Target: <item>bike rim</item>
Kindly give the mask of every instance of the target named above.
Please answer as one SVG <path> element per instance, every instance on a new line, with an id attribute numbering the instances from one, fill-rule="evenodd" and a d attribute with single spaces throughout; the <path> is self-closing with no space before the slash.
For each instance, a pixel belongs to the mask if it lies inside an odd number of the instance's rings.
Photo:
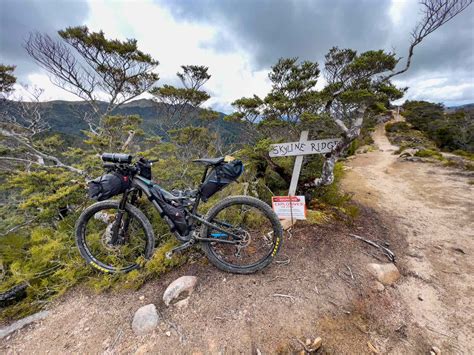
<path id="1" fill-rule="evenodd" d="M 117 208 L 105 208 L 93 214 L 88 220 L 84 228 L 84 248 L 91 258 L 93 263 L 98 268 L 113 271 L 122 271 L 124 272 L 132 270 L 139 266 L 144 260 L 144 255 L 148 245 L 145 231 L 139 220 L 126 211 L 123 214 L 119 229 L 118 228 L 119 241 L 112 243 L 113 234 L 113 230 L 117 225 Z"/>
<path id="2" fill-rule="evenodd" d="M 231 267 L 238 268 L 251 268 L 261 263 L 275 253 L 277 236 L 275 235 L 273 225 L 271 220 L 260 208 L 243 203 L 236 203 L 222 209 L 214 216 L 210 222 L 218 225 L 224 232 L 215 230 L 209 227 L 208 238 L 235 240 L 225 232 L 230 232 L 240 236 L 242 240 L 238 245 L 215 242 L 209 242 L 209 248 L 211 253 L 223 263 Z"/>

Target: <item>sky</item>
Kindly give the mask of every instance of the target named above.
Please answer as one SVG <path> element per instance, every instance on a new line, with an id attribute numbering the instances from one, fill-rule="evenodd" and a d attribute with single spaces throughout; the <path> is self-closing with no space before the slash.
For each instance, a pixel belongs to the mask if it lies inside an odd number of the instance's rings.
<path id="1" fill-rule="evenodd" d="M 108 38 L 136 38 L 140 49 L 150 54 L 160 62 L 157 71 L 161 77 L 158 85 L 169 84 L 178 85 L 176 74 L 181 65 L 207 65 L 212 76 L 205 87 L 212 97 L 205 105 L 226 113 L 232 112 L 231 102 L 243 96 L 265 96 L 271 86 L 267 76 L 271 67 L 281 57 L 298 57 L 302 60 L 318 61 L 322 68 L 324 56 L 331 47 L 351 48 L 360 52 L 372 49 L 383 49 L 396 52 L 399 57 L 406 57 L 412 30 L 420 17 L 420 6 L 417 0 L 135 0 L 110 1 L 94 0 L 0 0 L 0 63 L 17 66 L 16 73 L 20 83 L 37 86 L 45 89 L 43 100 L 65 99 L 78 100 L 74 96 L 53 85 L 46 74 L 27 54 L 22 45 L 30 32 L 38 31 L 52 35 L 67 26 L 86 25 L 93 31 L 103 30 Z M 404 99 L 441 102 L 448 106 L 474 102 L 474 4 L 429 36 L 415 50 L 412 66 L 409 71 L 393 80 L 397 85 L 409 88 Z M 325 85 L 322 77 L 318 82 L 319 89 Z"/>

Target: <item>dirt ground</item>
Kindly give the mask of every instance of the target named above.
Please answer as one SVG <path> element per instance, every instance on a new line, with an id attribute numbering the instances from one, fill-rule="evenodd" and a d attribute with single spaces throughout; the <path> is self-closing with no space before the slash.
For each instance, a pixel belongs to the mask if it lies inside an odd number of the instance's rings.
<path id="1" fill-rule="evenodd" d="M 394 149 L 385 137 L 382 126 L 373 134 L 380 151 L 359 155 L 348 162 L 344 188 L 353 193 L 362 213 L 351 226 L 339 221 L 321 226 L 298 224 L 286 239 L 277 261 L 263 272 L 247 276 L 227 274 L 216 270 L 202 256 L 160 279 L 148 283 L 138 291 L 125 291 L 97 295 L 81 287 L 76 288 L 49 306 L 51 313 L 45 320 L 18 331 L 0 342 L 0 353 L 139 353 L 214 353 L 285 353 L 301 351 L 302 347 L 296 339 L 321 337 L 323 341 L 322 353 L 353 354 L 372 353 L 371 345 L 380 353 L 399 354 L 427 354 L 432 346 L 437 346 L 445 353 L 473 353 L 474 246 L 473 233 L 473 186 L 468 184 L 468 178 L 455 171 L 429 164 L 399 161 L 392 153 Z M 385 240 L 397 256 L 397 263 L 403 277 L 395 284 L 377 292 L 367 269 L 368 262 L 388 262 L 375 248 L 350 237 L 350 232 L 372 240 Z M 198 276 L 198 285 L 187 308 L 166 307 L 161 300 L 163 292 L 171 281 L 182 275 Z M 156 305 L 162 319 L 159 327 L 148 336 L 136 337 L 130 327 L 135 310 L 150 302 Z"/>

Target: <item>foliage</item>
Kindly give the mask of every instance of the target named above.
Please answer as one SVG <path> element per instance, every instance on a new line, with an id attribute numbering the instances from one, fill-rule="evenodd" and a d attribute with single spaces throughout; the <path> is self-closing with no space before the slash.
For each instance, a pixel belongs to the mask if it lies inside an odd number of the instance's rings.
<path id="1" fill-rule="evenodd" d="M 13 74 L 15 67 L 2 64 L 0 64 L 0 94 L 3 95 L 7 94 L 13 91 L 13 86 L 16 82 L 16 78 Z"/>
<path id="2" fill-rule="evenodd" d="M 91 117 L 84 117 L 93 130 L 101 125 L 101 116 L 107 116 L 118 107 L 147 91 L 160 78 L 153 71 L 159 63 L 149 55 L 139 50 L 135 39 L 128 39 L 124 41 L 116 39 L 107 39 L 102 31 L 92 32 L 85 26 L 77 26 L 58 31 L 61 40 L 57 41 L 46 34 L 36 33 L 31 34 L 25 45 L 25 49 L 32 58 L 49 73 L 54 84 L 76 95 L 81 99 L 87 102 L 93 111 Z M 106 112 L 101 112 L 98 104 L 100 98 L 105 96 L 107 103 Z"/>
<path id="3" fill-rule="evenodd" d="M 403 114 L 408 122 L 416 129 L 426 134 L 427 137 L 434 141 L 439 148 L 447 151 L 462 150 L 468 152 L 474 152 L 474 112 L 470 111 L 461 111 L 450 113 L 444 113 L 444 107 L 440 104 L 436 104 L 423 101 L 407 101 L 403 106 L 404 110 Z"/>
<path id="4" fill-rule="evenodd" d="M 428 149 L 424 149 L 417 151 L 415 154 L 415 156 L 421 157 L 425 157 L 434 158 L 438 160 L 443 160 L 443 157 L 441 153 L 437 151 Z"/>

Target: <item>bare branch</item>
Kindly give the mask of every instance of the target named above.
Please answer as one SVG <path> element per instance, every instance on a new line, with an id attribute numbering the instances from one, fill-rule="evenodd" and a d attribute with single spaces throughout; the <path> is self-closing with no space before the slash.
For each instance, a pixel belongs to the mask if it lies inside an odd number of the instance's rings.
<path id="1" fill-rule="evenodd" d="M 408 56 L 404 67 L 400 70 L 392 73 L 382 78 L 381 81 L 387 81 L 395 76 L 406 72 L 410 67 L 415 47 L 423 41 L 427 36 L 452 19 L 466 9 L 470 4 L 471 6 L 473 0 L 421 0 L 420 3 L 423 7 L 422 11 L 423 17 L 412 32 L 412 38 L 408 52 Z"/>

